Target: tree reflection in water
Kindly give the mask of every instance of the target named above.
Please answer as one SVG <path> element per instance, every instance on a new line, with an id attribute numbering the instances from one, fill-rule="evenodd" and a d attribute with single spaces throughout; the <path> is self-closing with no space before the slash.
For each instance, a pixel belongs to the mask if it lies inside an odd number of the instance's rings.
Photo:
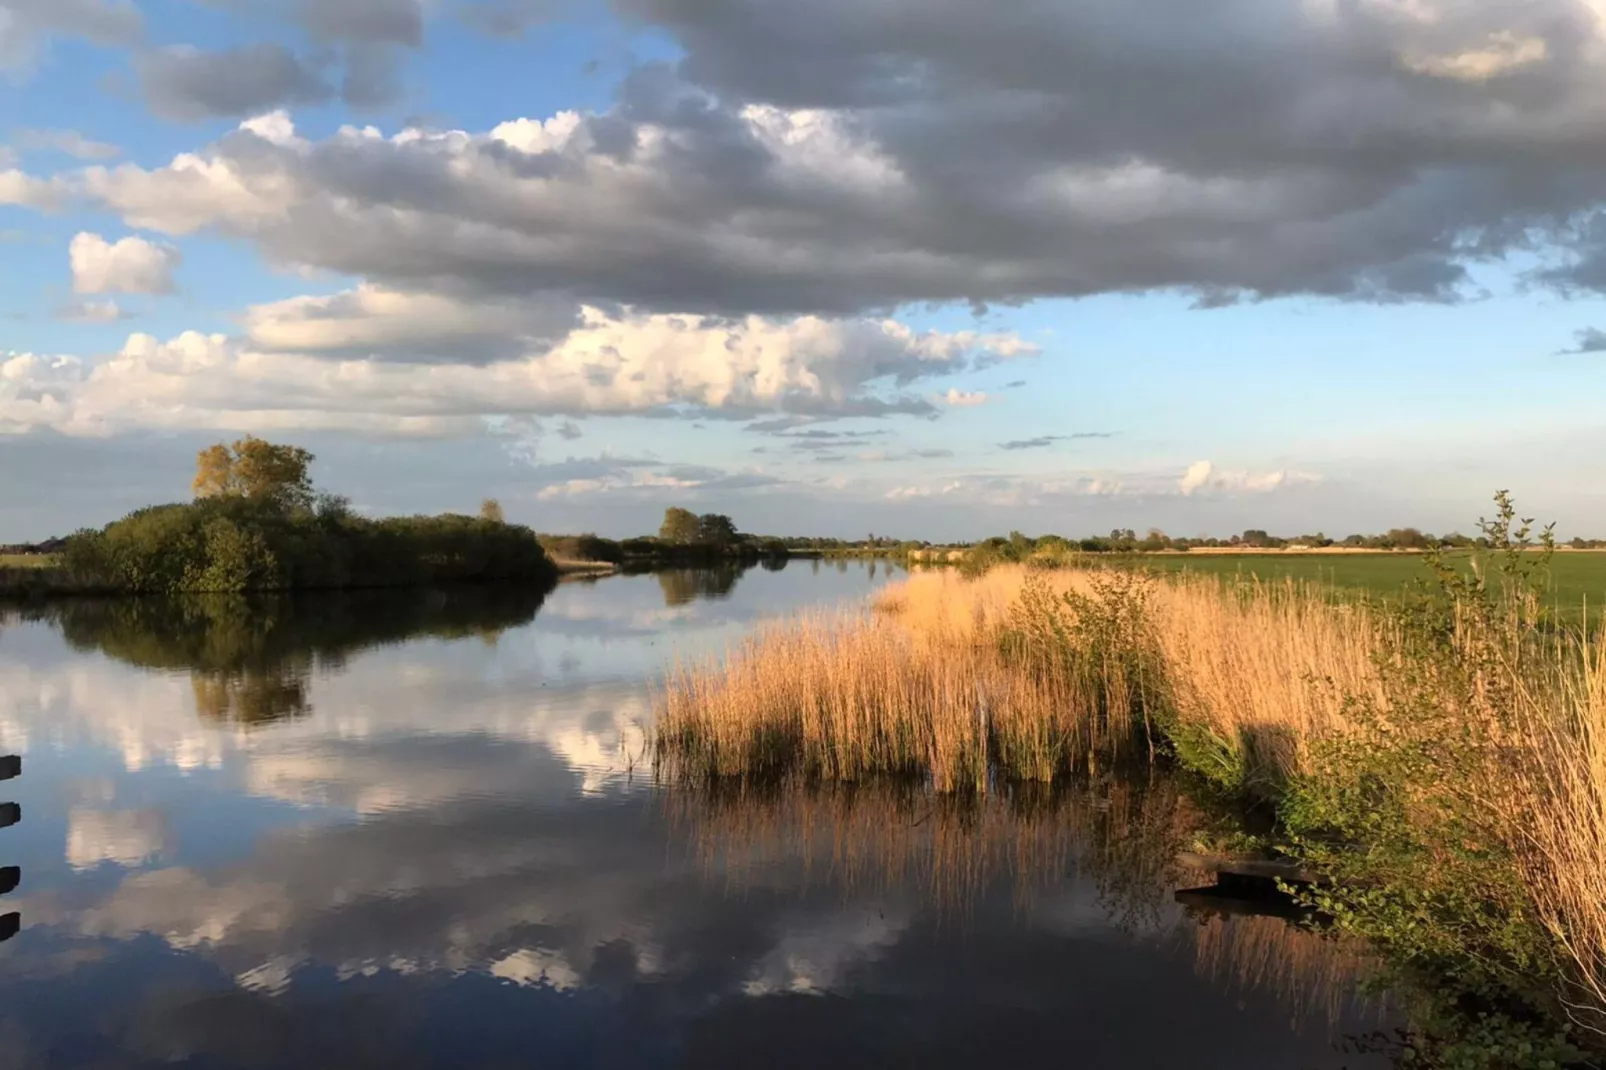
<path id="1" fill-rule="evenodd" d="M 341 669 L 349 657 L 362 650 L 422 637 L 457 638 L 476 636 L 493 643 L 503 631 L 531 622 L 545 597 L 539 589 L 460 587 L 248 596 L 200 595 L 183 598 L 125 598 L 110 600 L 65 600 L 19 612 L 22 617 L 53 622 L 75 650 L 99 652 L 140 668 L 190 672 L 199 716 L 211 722 L 247 726 L 268 724 L 308 713 L 308 681 L 315 672 Z"/>
<path id="2" fill-rule="evenodd" d="M 742 575 L 754 566 L 756 562 L 731 561 L 710 567 L 700 568 L 659 570 L 655 573 L 662 589 L 666 607 L 676 607 L 686 605 L 698 600 L 728 598 Z"/>

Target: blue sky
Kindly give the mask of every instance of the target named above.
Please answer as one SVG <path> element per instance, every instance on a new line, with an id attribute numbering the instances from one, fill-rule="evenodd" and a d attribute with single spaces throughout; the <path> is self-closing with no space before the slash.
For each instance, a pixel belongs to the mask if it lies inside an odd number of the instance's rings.
<path id="1" fill-rule="evenodd" d="M 1080 532 L 1157 527 L 1176 534 L 1471 526 L 1497 487 L 1568 533 L 1606 533 L 1599 402 L 1606 376 L 1606 260 L 1602 12 L 1593 0 L 1547 0 L 1521 8 L 1443 0 L 1213 0 L 1178 20 L 1178 1 L 1029 0 L 1005 18 L 988 5 L 907 0 L 727 0 L 474 0 L 0 0 L 0 249 L 0 540 L 40 538 L 184 494 L 195 450 L 249 432 L 315 449 L 319 482 L 374 512 L 472 509 L 487 495 L 541 530 L 649 531 L 668 504 L 728 512 L 748 531 L 958 538 L 1009 530 Z"/>

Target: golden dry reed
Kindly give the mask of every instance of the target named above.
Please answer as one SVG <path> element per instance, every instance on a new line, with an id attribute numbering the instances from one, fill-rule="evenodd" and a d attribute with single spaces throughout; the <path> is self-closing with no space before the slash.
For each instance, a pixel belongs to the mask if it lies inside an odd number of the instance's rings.
<path id="1" fill-rule="evenodd" d="M 1036 572 L 1015 565 L 970 580 L 951 572 L 923 573 L 883 590 L 873 612 L 841 612 L 761 628 L 720 662 L 680 667 L 669 677 L 657 714 L 659 755 L 679 771 L 724 776 L 763 775 L 796 768 L 824 778 L 852 780 L 887 771 L 928 775 L 937 790 L 983 787 L 990 768 L 1011 778 L 1044 781 L 1153 741 L 1151 717 L 1162 712 L 1216 739 L 1225 757 L 1284 775 L 1298 768 L 1307 742 L 1342 728 L 1346 695 L 1382 693 L 1373 656 L 1383 624 L 1366 607 L 1330 604 L 1291 585 L 1234 589 L 1211 577 L 1156 583 L 1122 572 Z"/>
<path id="2" fill-rule="evenodd" d="M 1606 1034 L 1606 630 L 1532 629 L 1457 606 L 1439 653 L 1416 659 L 1411 643 L 1426 642 L 1397 615 L 1296 585 L 1244 585 L 1202 576 L 1159 580 L 1092 570 L 1048 572 L 1001 566 L 974 580 L 950 572 L 922 573 L 885 590 L 873 611 L 816 617 L 764 628 L 720 662 L 683 667 L 669 677 L 657 710 L 656 754 L 668 775 L 748 779 L 795 772 L 811 779 L 854 781 L 885 773 L 913 774 L 938 791 L 987 790 L 994 780 L 1049 781 L 1125 754 L 1137 756 L 1162 732 L 1189 765 L 1244 789 L 1272 794 L 1287 777 L 1319 770 L 1319 755 L 1333 740 L 1406 738 L 1448 775 L 1411 787 L 1407 808 L 1428 828 L 1452 831 L 1467 818 L 1518 867 L 1520 894 L 1553 939 L 1574 1021 Z M 1441 730 L 1448 750 L 1434 750 Z"/>

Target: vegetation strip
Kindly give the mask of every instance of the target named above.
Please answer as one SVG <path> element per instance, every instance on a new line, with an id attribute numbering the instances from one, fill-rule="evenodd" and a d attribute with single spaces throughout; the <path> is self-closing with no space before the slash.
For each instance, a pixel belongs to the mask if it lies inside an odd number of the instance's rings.
<path id="1" fill-rule="evenodd" d="M 778 778 L 857 782 L 890 775 L 919 778 L 938 794 L 985 794 L 1001 784 L 1058 781 L 1116 761 L 1171 763 L 1219 796 L 1277 813 L 1268 842 L 1322 881 L 1297 893 L 1340 930 L 1367 939 L 1417 1028 L 1410 1055 L 1419 1065 L 1546 1067 L 1578 1063 L 1606 1047 L 1606 638 L 1553 620 L 1535 586 L 1551 541 L 1519 520 L 1502 494 L 1497 518 L 1481 526 L 1492 557 L 1472 572 L 1427 553 L 1433 583 L 1393 606 L 1337 601 L 1301 583 L 1242 585 L 1192 574 L 1163 580 L 1120 568 L 1031 569 L 1005 565 L 973 579 L 947 571 L 920 575 L 883 593 L 875 611 L 778 624 L 748 640 L 722 664 L 683 667 L 669 678 L 659 704 L 655 753 L 665 779 L 760 784 Z"/>

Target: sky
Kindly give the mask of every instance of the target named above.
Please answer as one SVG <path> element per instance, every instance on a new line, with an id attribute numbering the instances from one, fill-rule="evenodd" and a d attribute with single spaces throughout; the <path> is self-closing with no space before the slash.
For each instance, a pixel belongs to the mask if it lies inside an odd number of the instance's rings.
<path id="1" fill-rule="evenodd" d="M 0 542 L 44 538 L 185 495 L 199 448 L 250 433 L 312 449 L 315 481 L 369 513 L 473 511 L 486 496 L 540 531 L 651 532 L 668 505 L 722 512 L 753 533 L 966 539 L 1005 531 L 1344 534 L 1400 526 L 1469 530 L 1500 488 L 1564 534 L 1606 535 L 1606 0 L 708 0 L 0 0 Z"/>

